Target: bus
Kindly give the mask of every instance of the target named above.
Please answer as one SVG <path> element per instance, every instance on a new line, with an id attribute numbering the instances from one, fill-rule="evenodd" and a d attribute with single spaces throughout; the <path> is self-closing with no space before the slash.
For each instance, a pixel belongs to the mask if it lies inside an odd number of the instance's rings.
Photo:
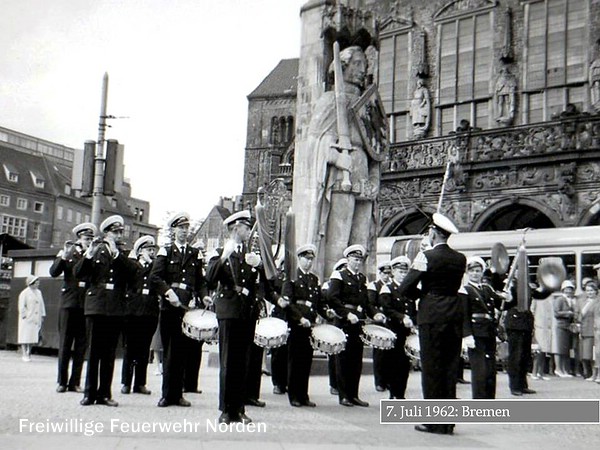
<path id="1" fill-rule="evenodd" d="M 548 257 L 561 257 L 567 272 L 567 278 L 573 281 L 577 287 L 578 294 L 582 291 L 581 281 L 585 278 L 596 278 L 597 274 L 593 266 L 600 263 L 600 226 L 588 226 L 584 227 L 570 227 L 547 229 L 525 229 L 506 231 L 472 232 L 459 233 L 450 236 L 448 243 L 452 248 L 461 252 L 467 256 L 480 256 L 486 261 L 490 259 L 492 246 L 499 242 L 505 246 L 511 259 L 516 253 L 519 246 L 523 240 L 526 248 L 529 262 L 530 274 L 535 276 L 540 259 Z M 377 262 L 391 259 L 404 254 L 413 260 L 419 250 L 424 236 L 418 235 L 411 236 L 379 237 L 377 243 Z"/>

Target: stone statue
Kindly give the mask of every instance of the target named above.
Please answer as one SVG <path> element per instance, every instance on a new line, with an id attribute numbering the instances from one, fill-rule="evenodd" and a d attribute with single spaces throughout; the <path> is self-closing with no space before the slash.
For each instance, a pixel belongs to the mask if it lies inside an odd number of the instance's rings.
<path id="1" fill-rule="evenodd" d="M 425 136 L 429 128 L 430 122 L 430 113 L 431 109 L 430 104 L 430 97 L 428 89 L 426 88 L 422 79 L 417 79 L 417 86 L 414 92 L 410 107 L 410 114 L 413 127 L 413 137 L 417 139 Z"/>
<path id="2" fill-rule="evenodd" d="M 595 112 L 600 112 L 600 56 L 595 59 L 591 62 L 589 69 L 590 102 L 592 107 Z M 600 48 L 600 38 L 597 42 L 597 47 Z"/>
<path id="3" fill-rule="evenodd" d="M 337 123 L 335 90 L 325 92 L 316 103 L 307 132 L 307 143 L 306 150 L 310 155 L 308 163 L 300 167 L 303 184 L 300 188 L 307 192 L 307 201 L 302 205 L 295 204 L 297 241 L 314 243 L 317 247 L 315 270 L 319 275 L 329 275 L 335 262 L 341 258 L 344 249 L 351 244 L 362 244 L 371 256 L 368 263 L 370 267 L 375 264 L 375 251 L 378 213 L 376 202 L 380 184 L 380 162 L 384 155 L 376 153 L 388 143 L 373 152 L 373 144 L 381 141 L 378 136 L 387 134 L 384 110 L 373 107 L 380 101 L 374 84 L 363 94 L 367 72 L 367 59 L 359 46 L 350 46 L 340 52 L 340 59 L 343 75 L 343 97 L 346 101 L 347 125 L 350 149 L 340 149 L 338 131 L 343 129 Z M 358 105 L 363 105 L 364 115 L 358 112 Z M 334 64 L 328 70 L 333 73 Z M 350 184 L 349 190 L 347 185 L 348 177 Z"/>
<path id="4" fill-rule="evenodd" d="M 516 99 L 516 95 L 517 81 L 514 75 L 511 74 L 506 67 L 502 67 L 495 85 L 494 97 L 495 117 L 496 122 L 502 125 L 511 125 L 515 117 Z"/>

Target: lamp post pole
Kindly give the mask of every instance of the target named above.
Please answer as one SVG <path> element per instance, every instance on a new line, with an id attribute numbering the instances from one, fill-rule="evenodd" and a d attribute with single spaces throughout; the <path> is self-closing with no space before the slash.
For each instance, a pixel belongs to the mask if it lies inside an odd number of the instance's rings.
<path id="1" fill-rule="evenodd" d="M 91 220 L 96 226 L 100 226 L 101 212 L 101 206 L 104 184 L 104 169 L 105 159 L 104 148 L 105 140 L 106 118 L 108 86 L 108 73 L 105 73 L 103 78 L 101 104 L 98 133 L 98 137 L 95 155 L 95 163 L 94 178 L 92 198 L 92 207 Z"/>

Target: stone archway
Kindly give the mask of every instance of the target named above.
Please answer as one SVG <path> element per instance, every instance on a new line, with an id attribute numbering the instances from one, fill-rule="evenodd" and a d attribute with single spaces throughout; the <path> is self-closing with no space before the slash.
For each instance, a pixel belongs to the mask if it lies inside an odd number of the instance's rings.
<path id="1" fill-rule="evenodd" d="M 499 202 L 486 210 L 473 224 L 471 231 L 500 231 L 513 230 L 525 228 L 533 228 L 537 229 L 546 228 L 555 228 L 560 224 L 560 220 L 555 213 L 544 206 L 534 201 L 523 199 L 509 200 Z"/>
<path id="2" fill-rule="evenodd" d="M 584 211 L 579 221 L 578 226 L 589 226 L 600 225 L 600 200 L 591 205 L 588 209 Z"/>
<path id="3" fill-rule="evenodd" d="M 433 214 L 433 210 L 412 207 L 393 216 L 384 223 L 379 234 L 380 237 L 408 235 L 419 235 L 424 233 L 431 222 L 431 215 Z"/>

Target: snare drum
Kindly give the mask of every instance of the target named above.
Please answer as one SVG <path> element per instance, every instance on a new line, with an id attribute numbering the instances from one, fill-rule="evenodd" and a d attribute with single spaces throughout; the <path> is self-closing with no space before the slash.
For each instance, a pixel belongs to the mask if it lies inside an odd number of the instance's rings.
<path id="1" fill-rule="evenodd" d="M 327 324 L 321 324 L 314 327 L 311 332 L 311 344 L 314 349 L 329 355 L 334 355 L 342 352 L 345 348 L 347 338 L 344 332 L 339 328 L 333 325 Z"/>
<path id="2" fill-rule="evenodd" d="M 364 344 L 373 348 L 383 350 L 392 349 L 394 346 L 397 338 L 396 334 L 387 328 L 373 324 L 367 324 L 362 327 L 362 333 L 360 337 Z"/>
<path id="3" fill-rule="evenodd" d="M 407 337 L 405 345 L 405 349 L 406 353 L 409 358 L 414 369 L 417 370 L 420 368 L 420 347 L 419 336 L 416 334 L 412 334 Z"/>
<path id="4" fill-rule="evenodd" d="M 190 310 L 184 314 L 182 322 L 182 330 L 185 335 L 193 339 L 200 341 L 204 341 L 208 343 L 213 343 L 218 341 L 218 321 L 214 312 L 207 310 Z"/>
<path id="5" fill-rule="evenodd" d="M 286 344 L 289 332 L 287 324 L 284 320 L 272 317 L 266 317 L 259 320 L 256 326 L 254 339 L 254 343 L 259 346 L 265 348 L 276 348 Z"/>

